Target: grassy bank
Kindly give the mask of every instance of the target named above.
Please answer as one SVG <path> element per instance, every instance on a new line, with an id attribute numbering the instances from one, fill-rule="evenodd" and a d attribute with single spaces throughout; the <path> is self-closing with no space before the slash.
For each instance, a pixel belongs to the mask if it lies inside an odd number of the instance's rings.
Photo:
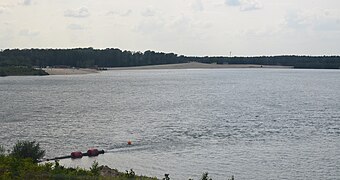
<path id="1" fill-rule="evenodd" d="M 20 76 L 35 75 L 39 75 L 39 76 L 43 75 L 47 75 L 49 74 L 44 71 L 39 69 L 29 68 L 31 67 L 11 66 L 8 66 L 4 67 L 0 67 L 0 76 Z"/>
<path id="2" fill-rule="evenodd" d="M 106 166 L 99 166 L 95 162 L 89 170 L 78 168 L 66 168 L 62 166 L 57 162 L 53 163 L 37 164 L 32 159 L 28 158 L 23 159 L 10 156 L 6 156 L 2 155 L 0 158 L 0 179 L 49 179 L 101 179 L 124 180 L 132 179 L 151 180 L 155 180 L 158 178 L 154 178 L 142 176 L 138 176 L 131 170 L 124 173 L 110 168 Z"/>

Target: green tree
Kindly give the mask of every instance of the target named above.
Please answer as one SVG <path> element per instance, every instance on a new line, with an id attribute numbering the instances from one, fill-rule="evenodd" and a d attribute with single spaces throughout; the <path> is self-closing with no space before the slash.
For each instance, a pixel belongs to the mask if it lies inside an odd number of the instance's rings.
<path id="1" fill-rule="evenodd" d="M 39 143 L 38 143 L 35 141 L 17 141 L 17 142 L 13 147 L 13 149 L 11 153 L 9 154 L 17 158 L 31 158 L 34 162 L 38 162 L 38 158 L 39 159 L 43 158 L 45 154 L 45 150 L 42 150 L 40 147 Z"/>

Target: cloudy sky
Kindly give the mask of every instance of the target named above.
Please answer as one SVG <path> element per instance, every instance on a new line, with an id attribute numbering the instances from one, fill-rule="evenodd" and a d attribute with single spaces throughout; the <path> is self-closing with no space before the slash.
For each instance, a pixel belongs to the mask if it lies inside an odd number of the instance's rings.
<path id="1" fill-rule="evenodd" d="M 268 55 L 290 54 L 309 55 L 340 55 L 340 0 L 334 0 L 0 0 L 0 49 L 15 48 L 62 48 L 85 47 L 104 48 L 111 47 L 125 50 L 138 51 L 152 50 L 166 52 L 172 52 L 185 55 L 211 56 L 232 54 L 239 56 Z"/>

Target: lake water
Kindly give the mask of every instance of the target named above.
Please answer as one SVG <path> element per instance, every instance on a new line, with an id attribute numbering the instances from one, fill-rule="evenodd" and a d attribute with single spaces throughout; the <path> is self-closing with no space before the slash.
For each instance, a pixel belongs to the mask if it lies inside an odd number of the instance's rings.
<path id="1" fill-rule="evenodd" d="M 132 70 L 110 71 L 86 75 L 31 77 L 8 77 L 0 78 L 0 143 L 9 149 L 18 140 L 37 140 L 46 151 L 46 157 L 69 155 L 73 151 L 84 151 L 93 147 L 106 150 L 106 154 L 93 158 L 84 158 L 76 160 L 63 160 L 62 164 L 69 166 L 89 167 L 95 159 L 101 164 L 123 171 L 133 168 L 136 173 L 163 178 L 165 173 L 169 173 L 172 179 L 199 178 L 203 172 L 208 172 L 214 180 L 226 179 L 234 175 L 236 179 L 340 179 L 340 70 L 256 69 L 193 69 L 191 70 Z M 128 140 L 132 140 L 132 146 L 127 145 Z"/>

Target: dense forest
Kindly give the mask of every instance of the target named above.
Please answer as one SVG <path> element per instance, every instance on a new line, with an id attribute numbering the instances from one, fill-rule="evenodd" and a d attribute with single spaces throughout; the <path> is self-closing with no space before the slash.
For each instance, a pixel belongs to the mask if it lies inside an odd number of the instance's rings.
<path id="1" fill-rule="evenodd" d="M 231 64 L 248 64 L 271 65 L 293 66 L 296 68 L 315 68 L 338 69 L 340 68 L 340 56 L 295 56 L 291 55 L 281 56 L 270 56 L 248 57 L 198 57 L 178 55 L 173 53 L 167 53 L 150 51 L 140 52 L 125 51 L 115 48 L 100 49 L 86 48 L 77 48 L 73 49 L 8 49 L 0 51 L 0 66 L 4 67 L 13 66 L 38 67 L 44 67 L 48 66 L 55 67 L 77 67 L 84 68 L 107 67 L 121 67 L 138 66 L 151 65 L 170 64 L 192 62 L 192 61 L 204 63 Z"/>

